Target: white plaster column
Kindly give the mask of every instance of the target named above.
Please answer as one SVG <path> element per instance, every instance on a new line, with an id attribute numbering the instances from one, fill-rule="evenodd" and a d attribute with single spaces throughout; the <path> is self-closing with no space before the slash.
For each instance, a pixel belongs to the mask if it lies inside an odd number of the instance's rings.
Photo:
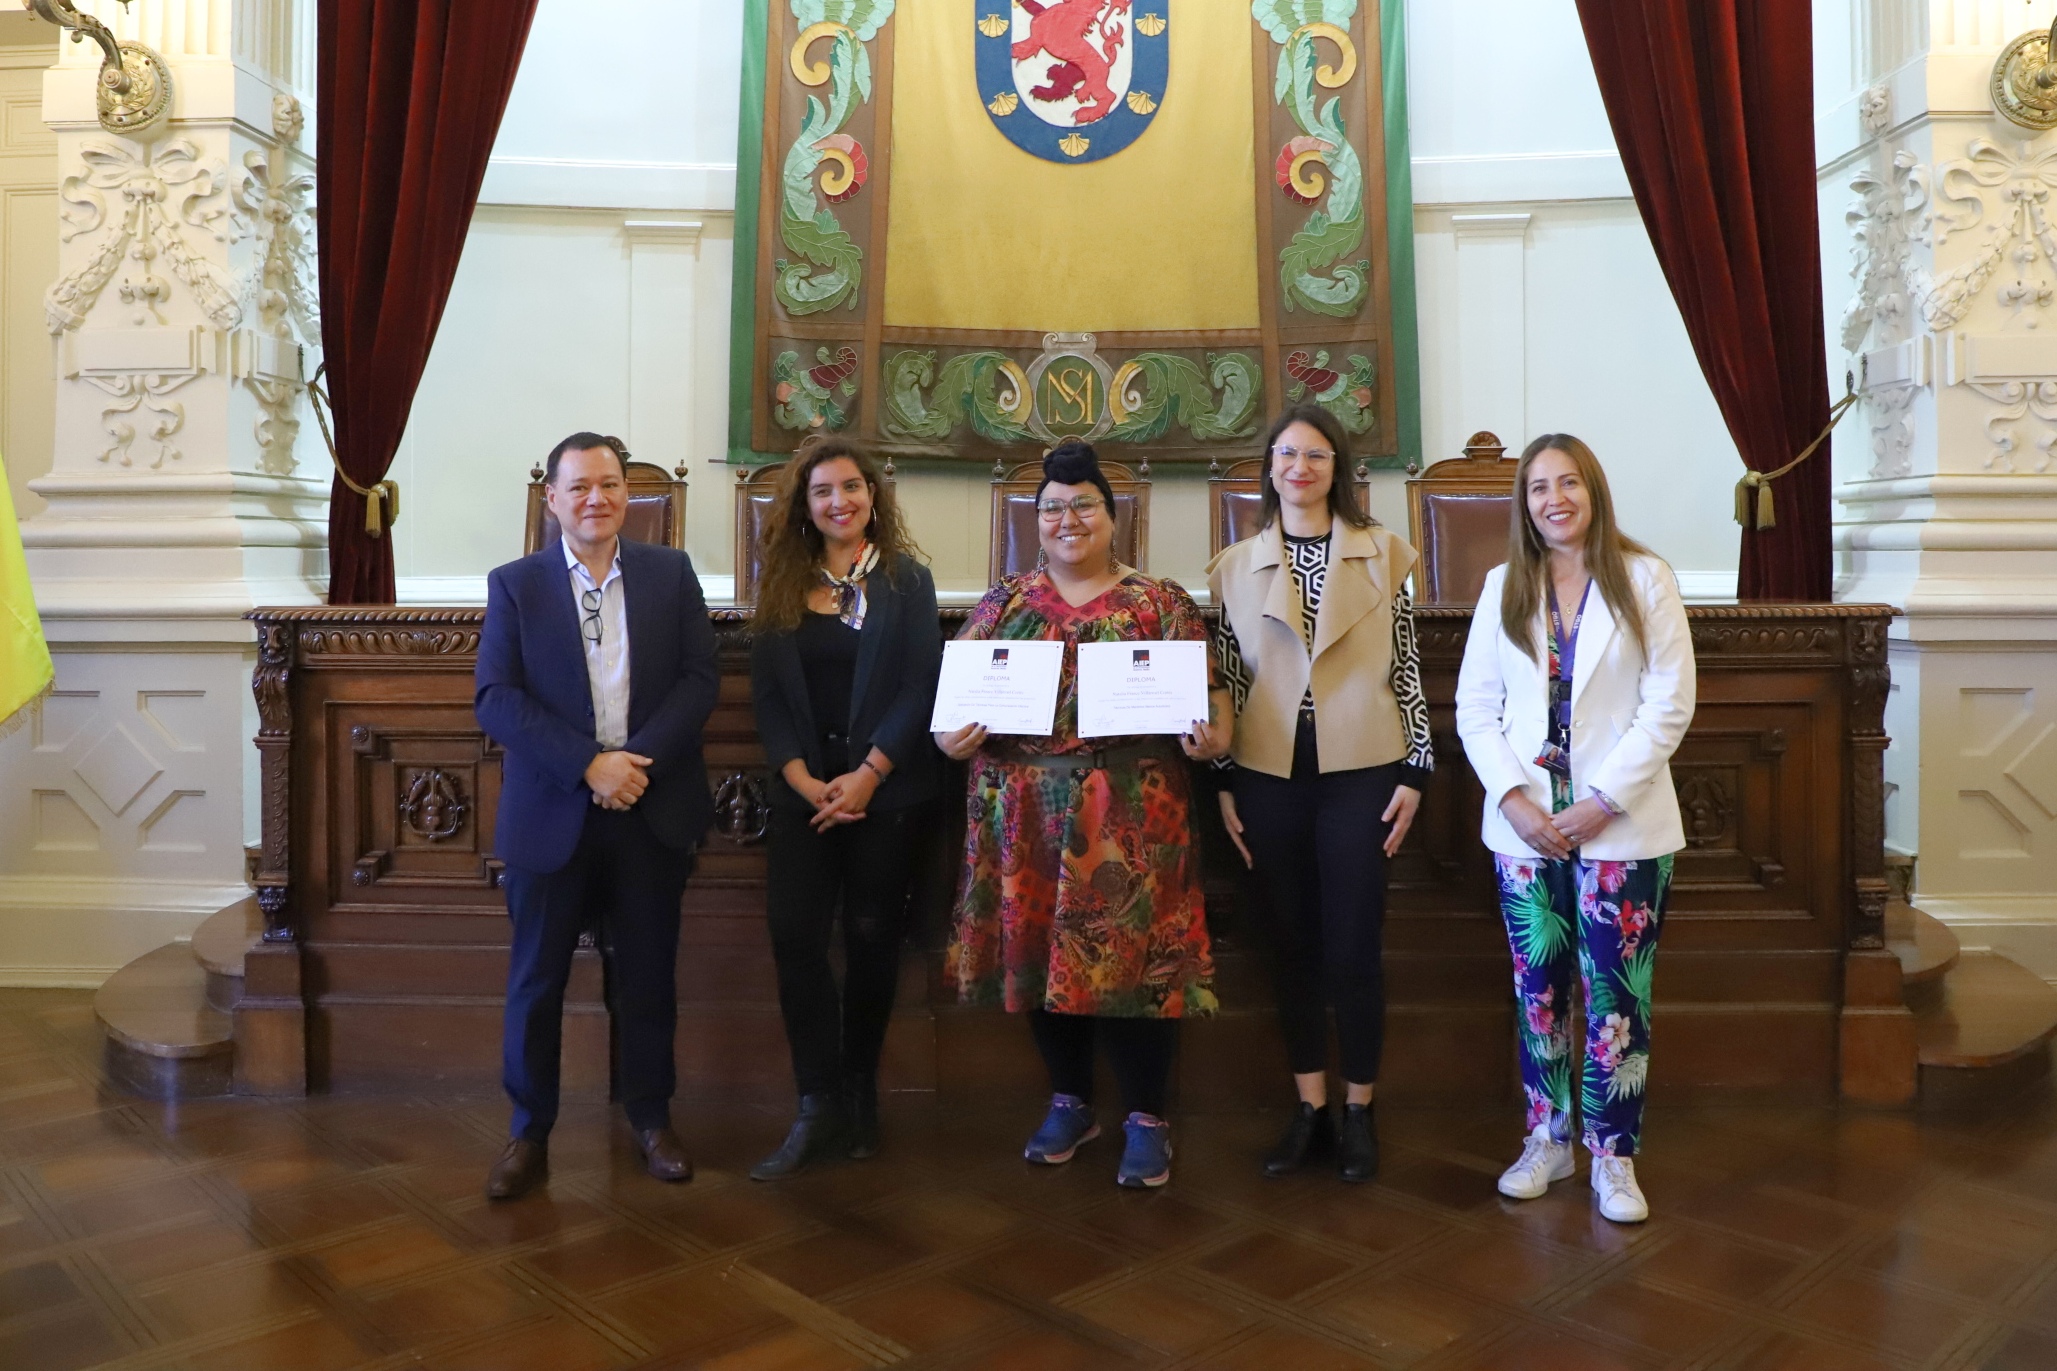
<path id="1" fill-rule="evenodd" d="M 689 460 L 694 396 L 695 352 L 695 287 L 702 223 L 696 220 L 629 218 L 622 224 L 631 259 L 629 278 L 629 432 L 623 436 L 638 458 L 669 468 Z"/>
<path id="2" fill-rule="evenodd" d="M 1965 946 L 1997 948 L 2057 981 L 2057 206 L 2057 133 L 2037 134 L 1998 117 L 1988 97 L 1992 63 L 2007 40 L 2050 23 L 2049 7 L 2003 0 L 1853 0 L 1849 93 L 1824 91 L 1817 132 L 1823 194 L 1831 368 L 1863 367 L 1866 401 L 1836 437 L 1838 598 L 1893 603 L 1905 611 L 1892 630 L 1887 844 L 1915 856 L 1915 903 L 1954 926 Z M 1843 233 L 1829 228 L 1846 206 Z"/>
<path id="3" fill-rule="evenodd" d="M 1506 213 L 1459 213 L 1451 216 L 1457 258 L 1457 335 L 1462 423 L 1466 434 L 1484 428 L 1518 451 L 1527 438 L 1526 254 L 1531 214 L 1524 212 Z"/>
<path id="4" fill-rule="evenodd" d="M 52 463 L 30 487 L 49 503 L 22 530 L 46 633 L 57 662 L 56 696 L 34 727 L 0 743 L 0 977 L 12 983 L 89 983 L 243 895 L 243 849 L 255 827 L 251 633 L 241 614 L 259 604 L 315 602 L 323 592 L 328 464 L 296 389 L 303 345 L 318 342 L 310 182 L 313 4 L 193 0 L 93 0 L 80 6 L 163 56 L 173 76 L 171 117 L 138 138 L 113 135 L 98 125 L 93 94 L 102 56 L 96 45 L 67 43 L 44 79 L 43 120 L 58 135 L 59 274 L 42 301 L 58 380 Z"/>

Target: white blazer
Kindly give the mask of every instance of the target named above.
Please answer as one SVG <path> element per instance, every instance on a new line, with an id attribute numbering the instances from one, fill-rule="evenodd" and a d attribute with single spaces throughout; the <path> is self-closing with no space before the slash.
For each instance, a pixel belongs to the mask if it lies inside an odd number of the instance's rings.
<path id="1" fill-rule="evenodd" d="M 1641 600 L 1648 656 L 1620 626 L 1595 583 L 1578 630 L 1572 690 L 1571 755 L 1574 797 L 1584 800 L 1595 787 L 1626 811 L 1581 849 L 1592 860 L 1639 860 L 1675 852 L 1685 846 L 1681 816 L 1668 764 L 1695 713 L 1697 673 L 1683 604 L 1671 567 L 1653 555 L 1629 558 L 1630 577 Z M 1547 611 L 1538 611 L 1535 661 L 1518 651 L 1499 623 L 1505 565 L 1488 573 L 1467 641 L 1456 693 L 1456 724 L 1467 758 L 1485 788 L 1482 842 L 1499 855 L 1536 857 L 1499 810 L 1499 801 L 1518 788 L 1547 813 L 1551 805 L 1548 773 L 1535 761 L 1548 735 Z"/>

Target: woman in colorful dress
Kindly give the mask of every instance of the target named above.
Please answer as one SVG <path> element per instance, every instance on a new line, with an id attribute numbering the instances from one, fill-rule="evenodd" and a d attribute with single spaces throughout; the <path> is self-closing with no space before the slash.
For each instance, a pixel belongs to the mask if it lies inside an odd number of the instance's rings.
<path id="1" fill-rule="evenodd" d="M 1502 1195 L 1531 1200 L 1573 1173 L 1573 1080 L 1600 1211 L 1615 1222 L 1641 1222 L 1649 1210 L 1634 1173 L 1648 1067 L 1654 956 L 1684 830 L 1668 764 L 1695 712 L 1696 670 L 1683 604 L 1670 566 L 1619 530 L 1604 473 L 1588 446 L 1568 434 L 1548 434 L 1528 445 L 1517 468 L 1507 563 L 1488 574 L 1468 638 L 1457 691 L 1456 718 L 1465 752 L 1485 791 L 1483 842 L 1496 856 L 1500 902 L 1513 956 L 1528 1134 L 1520 1157 L 1498 1180 Z M 1586 1029 L 1583 1059 L 1574 1063 L 1570 1035 L 1574 962 L 1583 992 Z"/>
<path id="2" fill-rule="evenodd" d="M 764 564 L 753 621 L 752 692 L 758 728 L 773 780 L 767 839 L 767 910 L 783 1017 L 799 1095 L 798 1115 L 782 1145 L 749 1172 L 755 1180 L 778 1180 L 833 1152 L 864 1159 L 878 1150 L 877 1068 L 895 996 L 905 911 L 924 805 L 937 794 L 941 768 L 928 738 L 942 638 L 932 577 L 905 530 L 892 491 L 869 456 L 846 441 L 832 438 L 805 443 L 780 477 L 763 548 Z M 840 905 L 845 977 L 840 993 L 829 960 L 831 932 Z"/>
<path id="3" fill-rule="evenodd" d="M 1176 584 L 1147 577 L 1113 557 L 1115 510 L 1111 488 L 1090 445 L 1068 439 L 1047 455 L 1036 504 L 1043 566 L 993 586 L 959 635 L 966 639 L 1060 641 L 1066 644 L 1053 733 L 1049 737 L 990 736 L 980 724 L 934 736 L 944 753 L 970 763 L 965 866 L 945 968 L 964 1000 L 1025 1013 L 1054 1091 L 1047 1116 L 1024 1150 L 1030 1163 L 1061 1164 L 1100 1132 L 1092 1104 L 1096 1044 L 1106 1050 L 1127 1111 L 1119 1185 L 1157 1187 L 1169 1180 L 1172 1147 L 1164 1114 L 1180 1019 L 1214 1010 L 1213 973 L 1191 817 L 1191 783 L 1185 757 L 1209 761 L 1227 751 L 1231 728 L 1226 691 L 1210 690 L 1212 720 L 1197 720 L 1175 747 L 1169 737 L 1078 737 L 1077 644 L 1207 639 L 1207 630 L 1194 600 Z"/>
<path id="4" fill-rule="evenodd" d="M 1227 774 L 1218 798 L 1225 827 L 1252 873 L 1258 908 L 1272 944 L 1277 1008 L 1299 1104 L 1263 1166 L 1269 1176 L 1289 1175 L 1314 1158 L 1333 1154 L 1344 1181 L 1368 1182 L 1379 1168 L 1373 1101 L 1382 1055 L 1385 1014 L 1382 944 L 1387 865 L 1411 826 L 1434 755 L 1406 580 L 1417 559 L 1414 549 L 1371 519 L 1350 490 L 1348 436 L 1326 408 L 1307 402 L 1286 410 L 1267 434 L 1260 532 L 1222 552 L 1210 568 L 1211 596 L 1221 609 L 1216 650 L 1237 709 L 1233 756 L 1215 764 Z M 1326 1097 L 1331 1005 L 1346 1097 L 1338 1119 Z"/>

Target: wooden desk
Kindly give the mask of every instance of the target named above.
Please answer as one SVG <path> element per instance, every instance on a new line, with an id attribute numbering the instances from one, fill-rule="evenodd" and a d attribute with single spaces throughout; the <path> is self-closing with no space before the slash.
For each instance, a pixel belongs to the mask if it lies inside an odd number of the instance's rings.
<path id="1" fill-rule="evenodd" d="M 259 610 L 255 689 L 261 721 L 264 943 L 250 956 L 238 1026 L 240 1083 L 255 1093 L 449 1084 L 486 1091 L 496 1084 L 507 936 L 492 834 L 502 755 L 474 722 L 472 674 L 483 610 L 372 607 Z M 1875 606 L 1701 606 L 1688 610 L 1699 662 L 1699 713 L 1673 765 L 1688 831 L 1659 962 L 1652 1090 L 1672 1101 L 1710 1090 L 1900 1101 L 1912 1096 L 1915 1047 L 1894 958 L 1883 949 L 1883 727 L 1888 609 Z M 1450 705 L 1470 611 L 1423 611 L 1420 644 L 1441 763 L 1394 873 L 1386 944 L 1391 1012 L 1385 1092 L 1402 1097 L 1476 1099 L 1518 1096 L 1508 958 L 1478 824 L 1482 796 L 1457 744 Z M 786 1100 L 792 1089 L 762 909 L 765 774 L 747 690 L 746 608 L 715 608 L 723 687 L 705 746 L 719 817 L 686 896 L 680 958 L 680 1096 Z M 946 803 L 915 899 L 921 917 L 884 1066 L 886 1086 L 954 1100 L 1037 1095 L 1045 1088 L 1022 1026 L 1003 1014 L 960 1009 L 940 983 L 939 956 L 963 814 Z M 1211 805 L 1202 805 L 1211 923 L 1218 941 L 1222 1014 L 1188 1027 L 1177 1089 L 1187 1108 L 1283 1099 L 1287 1080 L 1258 951 L 1238 911 L 1238 881 Z M 607 1081 L 607 1038 L 596 957 L 581 953 L 567 1009 L 566 1091 L 599 1094 Z"/>

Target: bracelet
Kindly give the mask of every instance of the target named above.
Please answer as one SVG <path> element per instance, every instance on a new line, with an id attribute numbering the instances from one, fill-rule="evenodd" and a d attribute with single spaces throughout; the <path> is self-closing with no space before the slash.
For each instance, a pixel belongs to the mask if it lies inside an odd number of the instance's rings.
<path id="1" fill-rule="evenodd" d="M 860 765 L 873 771 L 875 775 L 882 781 L 886 778 L 886 773 L 882 772 L 870 760 L 868 756 L 860 761 Z"/>

